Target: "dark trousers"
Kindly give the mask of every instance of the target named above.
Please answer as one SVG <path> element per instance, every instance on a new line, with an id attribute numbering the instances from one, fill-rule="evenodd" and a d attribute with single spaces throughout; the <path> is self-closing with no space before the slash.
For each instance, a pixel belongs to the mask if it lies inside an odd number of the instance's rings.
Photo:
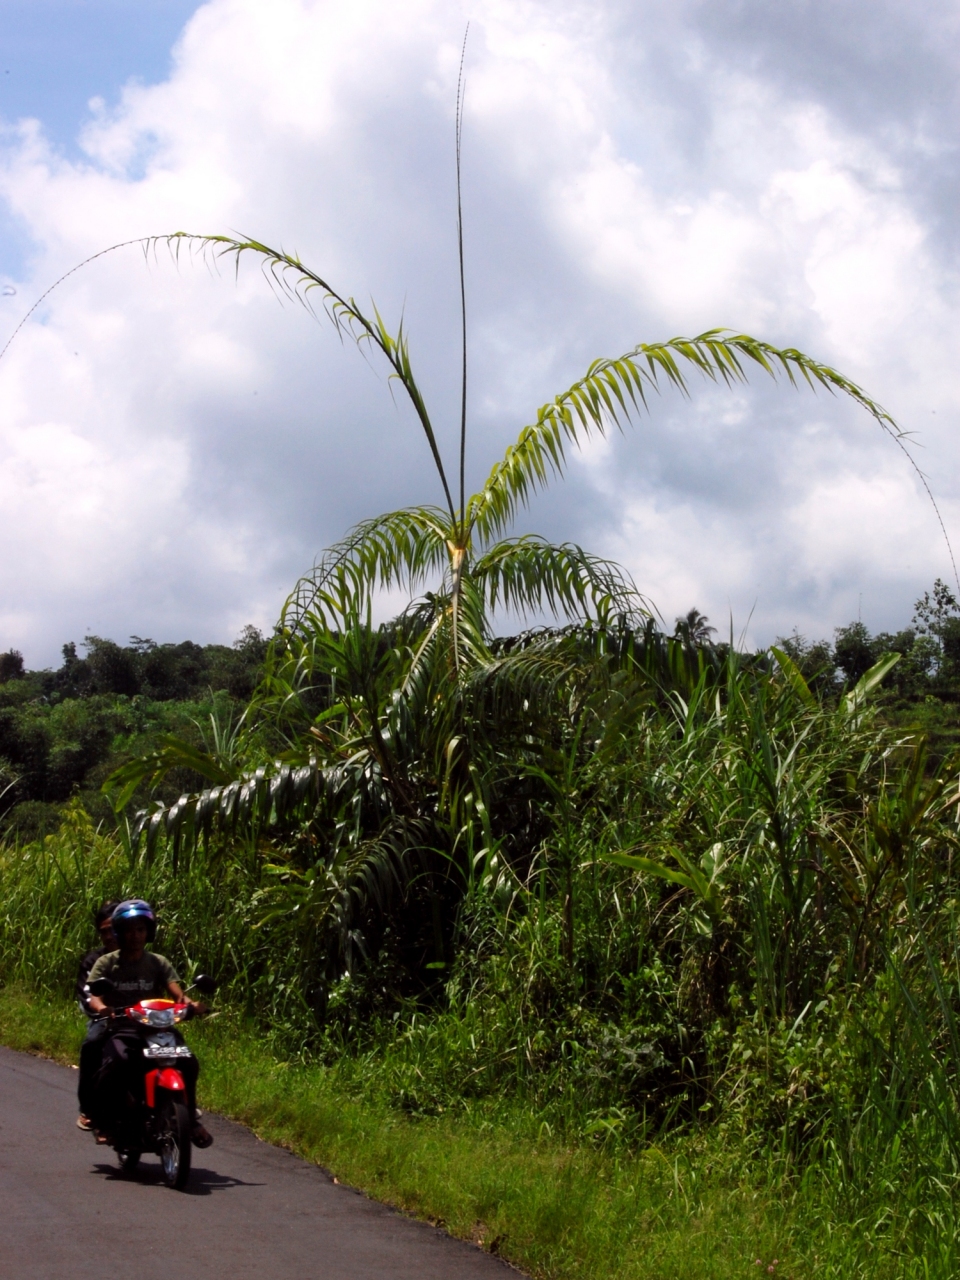
<path id="1" fill-rule="evenodd" d="M 79 1067 L 78 1096 L 80 1111 L 89 1117 L 93 1099 L 96 1074 L 101 1065 L 103 1049 L 109 1033 L 109 1025 L 106 1019 L 88 1021 L 87 1031 L 80 1050 Z"/>
<path id="2" fill-rule="evenodd" d="M 115 1030 L 104 1039 L 101 1064 L 94 1077 L 94 1086 L 91 1092 L 91 1117 L 96 1128 L 109 1131 L 115 1127 L 125 1103 L 128 1092 L 137 1101 L 143 1100 L 143 1081 L 145 1073 L 142 1039 L 138 1033 L 129 1029 Z M 177 1068 L 182 1074 L 187 1091 L 187 1099 L 191 1117 L 196 1113 L 196 1084 L 199 1073 L 199 1064 L 195 1058 L 177 1060 Z"/>

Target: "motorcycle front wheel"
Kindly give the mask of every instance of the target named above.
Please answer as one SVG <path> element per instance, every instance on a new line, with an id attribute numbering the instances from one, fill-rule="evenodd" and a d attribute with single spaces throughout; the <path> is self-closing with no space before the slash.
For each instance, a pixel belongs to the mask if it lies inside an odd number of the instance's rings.
<path id="1" fill-rule="evenodd" d="M 187 1106 L 176 1098 L 168 1097 L 162 1102 L 158 1139 L 158 1143 L 164 1179 L 167 1185 L 173 1189 L 180 1190 L 185 1186 L 190 1173 L 191 1151 L 190 1121 Z"/>

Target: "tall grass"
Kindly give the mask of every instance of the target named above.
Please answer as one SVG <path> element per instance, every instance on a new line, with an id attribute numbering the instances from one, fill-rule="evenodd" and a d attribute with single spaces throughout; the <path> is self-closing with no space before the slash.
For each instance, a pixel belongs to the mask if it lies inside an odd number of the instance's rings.
<path id="1" fill-rule="evenodd" d="M 826 707 L 781 674 L 731 661 L 625 716 L 605 704 L 575 742 L 561 740 L 535 764 L 553 783 L 540 789 L 545 834 L 527 861 L 512 864 L 490 823 L 465 832 L 470 874 L 459 888 L 451 944 L 418 987 L 408 982 L 401 892 L 366 959 L 330 977 L 322 944 L 307 948 L 297 909 L 309 871 L 302 844 L 215 833 L 178 858 L 160 841 L 150 853 L 95 827 L 77 803 L 56 836 L 0 850 L 0 981 L 54 994 L 68 991 L 98 901 L 137 892 L 156 901 L 162 921 L 157 943 L 188 978 L 201 967 L 220 975 L 228 1026 L 257 1034 L 282 1060 L 327 1073 L 339 1094 L 416 1124 L 451 1125 L 594 1154 L 608 1169 L 633 1168 L 644 1152 L 663 1152 L 685 1168 L 682 1193 L 697 1211 L 697 1181 L 711 1168 L 741 1169 L 737 1190 L 794 1205 L 810 1274 L 953 1275 L 960 1264 L 960 1057 L 956 774 L 928 769 L 921 744 L 885 730 L 857 698 Z M 284 899 L 287 872 L 299 860 L 297 892 Z"/>

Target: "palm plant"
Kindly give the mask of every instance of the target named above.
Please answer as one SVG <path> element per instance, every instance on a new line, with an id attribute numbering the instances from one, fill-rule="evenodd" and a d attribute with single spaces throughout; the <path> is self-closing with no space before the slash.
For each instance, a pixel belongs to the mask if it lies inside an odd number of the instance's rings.
<path id="1" fill-rule="evenodd" d="M 347 570 L 360 596 L 393 585 L 413 591 L 432 579 L 441 578 L 430 639 L 445 625 L 454 670 L 487 652 L 490 613 L 499 606 L 522 613 L 546 610 L 576 617 L 643 612 L 643 602 L 622 569 L 569 544 L 556 546 L 534 536 L 506 536 L 517 515 L 536 490 L 564 473 L 569 445 L 580 445 L 592 434 L 623 426 L 648 405 L 649 395 L 666 384 L 687 393 L 685 369 L 730 386 L 745 381 L 749 367 L 846 394 L 866 409 L 882 428 L 900 442 L 903 434 L 891 417 L 856 385 L 834 370 L 794 349 L 780 349 L 748 336 L 713 330 L 694 338 L 638 345 L 618 358 L 593 361 L 584 377 L 538 410 L 535 422 L 523 430 L 476 494 L 466 496 L 466 374 L 464 370 L 457 495 L 455 499 L 432 420 L 414 376 L 403 325 L 392 335 L 375 306 L 370 316 L 297 258 L 254 240 L 176 233 L 165 240 L 177 252 L 184 243 L 234 258 L 236 267 L 245 254 L 256 255 L 278 289 L 312 309 L 313 291 L 320 290 L 324 309 L 338 332 L 379 350 L 409 399 L 429 447 L 444 505 L 407 507 L 364 522 L 325 555 L 317 569 L 300 582 L 284 610 L 282 625 L 292 629 L 321 601 L 332 576 Z"/>
<path id="2" fill-rule="evenodd" d="M 750 367 L 849 396 L 902 446 L 902 434 L 893 419 L 852 381 L 795 349 L 781 349 L 745 335 L 713 329 L 695 338 L 637 345 L 618 358 L 595 360 L 581 379 L 539 409 L 475 494 L 467 495 L 467 330 L 460 178 L 462 105 L 462 63 L 456 129 L 459 273 L 462 328 L 458 466 L 449 474 L 426 402 L 415 379 L 403 324 L 391 333 L 375 305 L 368 312 L 293 255 L 252 239 L 181 233 L 142 241 L 145 250 L 164 242 L 176 257 L 185 246 L 219 260 L 255 257 L 275 289 L 313 311 L 315 297 L 338 333 L 380 353 L 411 404 L 432 456 L 441 502 L 392 511 L 359 524 L 300 581 L 285 605 L 248 726 L 271 721 L 283 747 L 272 759 L 252 752 L 244 770 L 242 739 L 232 738 L 229 752 L 200 752 L 167 739 L 159 751 L 116 772 L 105 785 L 119 811 L 145 779 L 155 780 L 185 764 L 214 786 L 142 815 L 150 849 L 162 827 L 172 836 L 175 860 L 185 835 L 188 845 L 216 820 L 278 822 L 307 810 L 323 817 L 326 870 L 310 879 L 301 919 L 328 919 L 337 901 L 342 936 L 347 936 L 357 877 L 379 896 L 412 847 L 433 843 L 448 860 L 479 845 L 486 866 L 499 839 L 491 827 L 493 790 L 516 792 L 515 775 L 540 780 L 555 801 L 581 749 L 584 638 L 545 633 L 507 650 L 496 646 L 492 618 L 498 609 L 524 616 L 550 614 L 607 633 L 616 618 L 620 636 L 600 643 L 607 661 L 634 651 L 632 638 L 651 619 L 645 602 L 624 570 L 575 546 L 511 532 L 517 516 L 538 489 L 564 474 L 569 447 L 631 421 L 665 385 L 687 393 L 690 372 L 729 386 L 744 382 Z M 687 646 L 642 644 L 645 662 L 671 665 L 687 681 L 704 660 L 691 649 L 709 637 L 706 619 L 687 618 Z M 399 620 L 387 627 L 373 627 L 370 606 L 377 590 L 405 589 L 412 601 Z M 572 855 L 567 848 L 568 952 L 573 952 Z M 555 780 L 545 762 L 550 754 L 567 762 L 565 777 Z M 569 834 L 570 805 L 560 798 Z"/>
<path id="3" fill-rule="evenodd" d="M 900 444 L 903 435 L 893 419 L 854 382 L 801 352 L 722 330 L 633 347 L 618 358 L 595 360 L 582 378 L 540 408 L 474 494 L 466 493 L 467 407 L 466 327 L 464 318 L 461 417 L 456 471 L 449 472 L 429 411 L 414 375 L 404 325 L 391 333 L 375 305 L 368 312 L 295 256 L 255 240 L 179 233 L 163 238 L 175 256 L 186 248 L 239 263 L 254 256 L 277 291 L 328 317 L 337 333 L 379 353 L 408 398 L 431 454 L 441 502 L 392 511 L 359 524 L 298 583 L 283 610 L 250 723 L 269 719 L 281 738 L 271 756 L 249 755 L 248 766 L 166 742 L 161 753 L 126 766 L 106 784 L 119 810 L 145 778 L 156 781 L 175 765 L 192 767 L 214 786 L 142 815 L 149 848 L 162 829 L 174 837 L 174 852 L 217 822 L 275 823 L 307 814 L 323 828 L 327 862 L 322 893 L 312 880 L 315 910 L 300 913 L 312 929 L 338 905 L 339 934 L 348 937 L 357 883 L 376 886 L 373 896 L 382 901 L 392 880 L 425 875 L 420 853 L 431 846 L 448 864 L 454 850 L 480 846 L 464 829 L 490 818 L 498 782 L 515 793 L 515 776 L 544 776 L 542 750 L 570 720 L 562 709 L 583 683 L 583 647 L 546 632 L 506 651 L 495 642 L 493 618 L 498 609 L 523 615 L 554 614 L 586 627 L 608 629 L 616 618 L 634 634 L 650 616 L 646 603 L 624 570 L 578 547 L 513 533 L 514 522 L 536 491 L 564 475 L 571 447 L 626 425 L 649 407 L 651 395 L 669 387 L 688 395 L 690 374 L 731 387 L 746 381 L 749 369 L 849 396 Z M 372 602 L 379 589 L 406 590 L 412 603 L 395 624 L 372 626 Z M 563 688 L 553 719 L 544 715 L 552 695 Z M 292 871 L 270 864 L 293 892 Z M 420 858 L 415 874 L 407 864 L 414 850 Z M 344 872 L 331 889 L 330 868 Z"/>

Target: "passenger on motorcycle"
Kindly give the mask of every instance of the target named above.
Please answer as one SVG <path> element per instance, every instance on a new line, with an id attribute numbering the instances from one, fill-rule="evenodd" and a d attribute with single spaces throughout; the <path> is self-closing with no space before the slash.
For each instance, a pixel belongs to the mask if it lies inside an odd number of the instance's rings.
<path id="1" fill-rule="evenodd" d="M 95 925 L 100 936 L 101 946 L 87 952 L 80 961 L 76 986 L 76 994 L 81 1010 L 88 1018 L 87 1032 L 80 1051 L 78 1093 L 80 1113 L 77 1120 L 77 1127 L 87 1131 L 91 1128 L 89 1113 L 94 1076 L 100 1065 L 103 1048 L 108 1029 L 107 1021 L 95 1017 L 86 987 L 92 967 L 99 958 L 117 949 L 117 940 L 112 927 L 112 915 L 118 904 L 115 900 L 103 903 L 94 916 Z"/>
<path id="2" fill-rule="evenodd" d="M 143 1000 L 167 997 L 193 1005 L 200 1012 L 203 1006 L 185 996 L 173 965 L 163 956 L 146 950 L 147 943 L 152 942 L 156 931 L 156 917 L 149 903 L 139 899 L 130 899 L 119 904 L 113 914 L 113 925 L 119 944 L 119 950 L 101 956 L 90 971 L 87 988 L 89 1004 L 96 1014 L 109 1014 L 112 1009 L 125 1008 Z M 106 1143 L 120 1103 L 127 1089 L 137 1096 L 141 1089 L 144 1072 L 141 1039 L 121 1024 L 117 1029 L 111 1027 L 103 1049 L 102 1065 L 97 1073 L 91 1103 L 98 1143 Z M 181 1068 L 187 1088 L 192 1127 L 191 1139 L 201 1149 L 210 1146 L 213 1140 L 197 1116 L 195 1092 L 199 1066 L 195 1059 L 185 1059 Z M 89 993 L 89 984 L 106 977 L 115 985 L 106 1000 Z"/>

